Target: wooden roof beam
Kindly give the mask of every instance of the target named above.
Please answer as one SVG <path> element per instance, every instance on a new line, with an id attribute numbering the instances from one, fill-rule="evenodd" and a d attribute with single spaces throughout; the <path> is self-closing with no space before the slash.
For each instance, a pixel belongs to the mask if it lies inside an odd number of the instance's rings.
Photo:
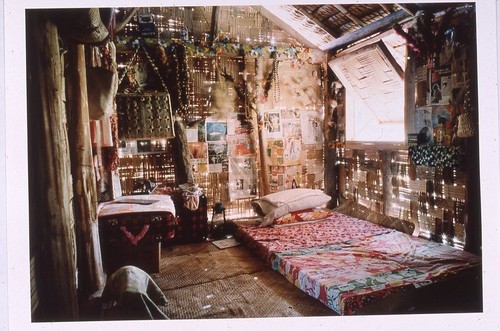
<path id="1" fill-rule="evenodd" d="M 386 4 L 379 4 L 382 9 L 388 14 L 390 14 L 392 12 L 390 7 Z"/>
<path id="2" fill-rule="evenodd" d="M 327 25 L 322 21 L 318 19 L 312 14 L 309 13 L 300 6 L 294 6 L 296 10 L 303 14 L 304 15 L 310 20 L 334 37 L 338 37 L 340 35 L 335 31 L 333 30 Z M 319 10 L 320 7 L 315 10 Z"/>
<path id="3" fill-rule="evenodd" d="M 325 51 L 335 52 L 352 44 L 363 39 L 392 28 L 394 24 L 403 22 L 410 17 L 409 13 L 404 10 L 399 10 L 379 20 L 364 26 L 356 31 L 347 34 L 337 39 L 331 43 L 321 48 Z"/>
<path id="4" fill-rule="evenodd" d="M 401 9 L 405 11 L 409 14 L 414 17 L 416 13 L 416 12 L 412 10 L 407 6 L 403 4 L 400 4 L 396 3 L 396 6 Z"/>

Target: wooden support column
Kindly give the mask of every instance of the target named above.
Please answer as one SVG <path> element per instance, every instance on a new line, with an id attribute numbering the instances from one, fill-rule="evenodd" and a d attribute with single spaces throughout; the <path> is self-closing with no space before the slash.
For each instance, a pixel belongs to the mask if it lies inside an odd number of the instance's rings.
<path id="1" fill-rule="evenodd" d="M 85 52 L 84 45 L 75 43 L 70 41 L 68 54 L 69 60 L 68 66 L 67 91 L 69 109 L 68 113 L 73 181 L 75 218 L 77 238 L 77 253 L 79 284 L 79 292 L 83 300 L 100 288 L 104 287 L 105 283 L 100 246 L 97 213 L 97 198 L 96 177 L 94 167 L 90 131 L 86 75 Z"/>
<path id="2" fill-rule="evenodd" d="M 328 77 L 328 59 L 325 55 L 324 68 L 324 75 L 322 78 L 324 82 L 324 104 L 326 105 L 324 123 L 324 187 L 325 185 L 324 192 L 333 198 L 327 204 L 327 208 L 335 208 L 339 204 L 338 171 L 338 162 L 336 140 L 338 132 L 337 128 L 338 123 L 334 123 L 335 116 L 333 112 L 337 111 L 336 106 L 330 102 L 330 98 L 334 98 L 332 91 L 328 89 L 329 84 Z"/>
<path id="3" fill-rule="evenodd" d="M 29 83 L 28 126 L 30 161 L 29 165 L 30 181 L 30 224 L 32 252 L 37 256 L 35 268 L 40 302 L 38 320 L 72 321 L 79 319 L 76 274 L 74 219 L 71 201 L 73 196 L 65 107 L 63 100 L 64 88 L 63 72 L 57 26 L 36 13 L 27 15 L 28 32 L 28 63 Z"/>
<path id="4" fill-rule="evenodd" d="M 213 7 L 212 8 L 211 22 L 210 29 L 210 44 L 212 47 L 217 37 L 218 21 L 219 6 L 215 6 Z"/>
<path id="5" fill-rule="evenodd" d="M 262 121 L 258 118 L 257 120 L 258 124 L 258 132 L 259 146 L 260 168 L 260 181 L 259 179 L 260 196 L 266 195 L 270 193 L 269 166 L 267 160 L 267 145 L 264 138 L 264 134 L 263 130 L 264 130 Z"/>
<path id="6" fill-rule="evenodd" d="M 392 151 L 388 150 L 380 151 L 383 164 L 382 170 L 381 172 L 383 188 L 383 214 L 388 215 L 391 207 L 392 201 L 392 173 L 391 169 Z"/>
<path id="7" fill-rule="evenodd" d="M 190 159 L 191 159 L 190 154 L 187 138 L 185 125 L 181 117 L 176 117 L 174 124 L 175 137 L 172 142 L 173 152 L 174 157 L 173 159 L 175 168 L 176 180 L 177 185 L 188 183 L 193 183 L 194 181 Z"/>
<path id="8" fill-rule="evenodd" d="M 415 74 L 415 57 L 413 53 L 407 48 L 406 52 L 407 54 L 407 58 L 404 76 L 404 128 L 406 133 L 415 133 L 415 110 L 416 104 L 415 95 L 416 91 Z M 407 136 L 405 140 L 407 143 Z"/>

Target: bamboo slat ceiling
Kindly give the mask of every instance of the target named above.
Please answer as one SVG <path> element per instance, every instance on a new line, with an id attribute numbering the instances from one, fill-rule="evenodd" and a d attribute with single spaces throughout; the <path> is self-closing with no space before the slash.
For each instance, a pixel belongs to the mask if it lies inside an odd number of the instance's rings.
<path id="1" fill-rule="evenodd" d="M 386 4 L 314 4 L 310 5 L 264 6 L 264 15 L 271 14 L 276 18 L 281 20 L 291 28 L 295 30 L 307 40 L 300 40 L 323 50 L 337 50 L 352 42 L 365 38 L 376 33 L 391 29 L 393 25 L 412 18 L 419 8 L 417 5 Z M 316 36 L 311 35 L 313 32 Z"/>
<path id="2" fill-rule="evenodd" d="M 393 4 L 347 4 L 329 3 L 327 4 L 268 5 L 258 6 L 182 7 L 142 8 L 139 12 L 147 11 L 155 14 L 168 25 L 167 32 L 185 25 L 196 40 L 196 30 L 201 35 L 208 32 L 217 33 L 222 31 L 229 32 L 227 35 L 241 41 L 245 41 L 249 43 L 276 42 L 288 42 L 279 36 L 276 27 L 289 34 L 292 38 L 309 47 L 331 52 L 335 52 L 361 40 L 392 29 L 395 24 L 407 22 L 414 18 L 418 11 L 425 10 L 432 12 L 437 12 L 452 6 L 460 6 L 460 3 Z M 193 26 L 186 26 L 190 20 Z M 220 8 L 215 12 L 214 8 Z"/>

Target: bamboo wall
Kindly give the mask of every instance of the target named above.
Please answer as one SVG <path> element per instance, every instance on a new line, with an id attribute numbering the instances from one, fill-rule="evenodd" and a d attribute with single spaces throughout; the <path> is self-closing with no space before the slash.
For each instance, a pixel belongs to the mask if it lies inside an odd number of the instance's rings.
<path id="1" fill-rule="evenodd" d="M 463 169 L 454 169 L 435 168 L 413 165 L 409 159 L 407 150 L 399 150 L 393 151 L 350 149 L 343 148 L 339 152 L 343 172 L 345 176 L 345 186 L 344 197 L 356 200 L 361 204 L 375 211 L 394 217 L 409 221 L 415 224 L 417 233 L 422 236 L 463 248 L 465 243 L 466 208 L 467 204 L 466 175 Z"/>

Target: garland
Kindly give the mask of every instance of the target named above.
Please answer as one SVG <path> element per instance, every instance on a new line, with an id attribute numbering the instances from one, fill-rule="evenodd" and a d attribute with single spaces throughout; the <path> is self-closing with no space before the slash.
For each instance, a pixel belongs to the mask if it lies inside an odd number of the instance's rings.
<path id="1" fill-rule="evenodd" d="M 270 58 L 275 57 L 279 59 L 296 61 L 299 66 L 303 64 L 312 63 L 311 52 L 310 48 L 299 45 L 295 45 L 278 47 L 271 45 L 266 46 L 245 44 L 230 42 L 224 42 L 214 43 L 212 47 L 200 42 L 195 43 L 176 39 L 169 40 L 165 40 L 154 38 L 140 38 L 145 44 L 153 46 L 161 45 L 165 47 L 175 44 L 184 46 L 187 55 L 198 57 L 211 57 L 224 54 L 237 56 L 241 55 L 259 58 L 263 57 Z M 135 44 L 139 43 L 138 38 L 126 37 L 117 38 L 116 42 L 117 48 L 133 49 Z"/>

